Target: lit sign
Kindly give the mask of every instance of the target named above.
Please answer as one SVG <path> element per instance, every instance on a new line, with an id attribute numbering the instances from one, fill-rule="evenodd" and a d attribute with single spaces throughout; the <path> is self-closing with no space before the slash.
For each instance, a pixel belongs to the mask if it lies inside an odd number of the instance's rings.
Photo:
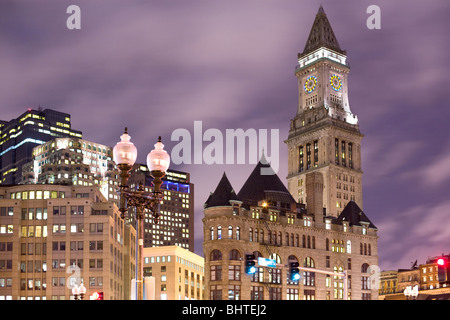
<path id="1" fill-rule="evenodd" d="M 271 259 L 258 257 L 258 265 L 261 266 L 267 267 L 276 268 L 276 261 L 275 259 Z"/>

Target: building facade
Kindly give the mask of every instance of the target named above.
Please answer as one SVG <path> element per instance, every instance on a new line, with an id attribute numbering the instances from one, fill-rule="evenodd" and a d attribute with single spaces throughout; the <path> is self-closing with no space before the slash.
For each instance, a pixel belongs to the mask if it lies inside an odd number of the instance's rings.
<path id="1" fill-rule="evenodd" d="M 324 10 L 320 6 L 304 50 L 298 57 L 298 65 L 295 71 L 299 88 L 299 102 L 296 115 L 291 121 L 289 135 L 286 141 L 288 148 L 288 165 L 287 188 L 276 175 L 261 175 L 261 170 L 271 168 L 263 157 L 237 194 L 224 174 L 217 187 L 207 200 L 204 207 L 204 239 L 203 248 L 205 260 L 206 295 L 207 299 L 230 300 L 248 299 L 253 300 L 378 300 L 378 267 L 377 228 L 362 210 L 361 134 L 359 130 L 357 118 L 349 109 L 347 77 L 350 70 L 345 52 L 340 48 Z M 257 258 L 271 259 L 275 265 L 270 267 L 257 263 L 257 271 L 253 274 L 246 274 L 245 265 L 245 254 L 252 254 Z M 298 263 L 301 269 L 299 282 L 290 280 L 290 263 Z M 348 287 L 344 289 L 344 278 L 336 275 L 345 271 Z"/>
<path id="2" fill-rule="evenodd" d="M 288 188 L 290 192 L 299 203 L 305 203 L 306 199 L 305 178 L 308 172 L 320 172 L 323 176 L 325 192 L 323 201 L 326 214 L 337 217 L 349 201 L 355 201 L 359 207 L 363 208 L 362 187 L 361 143 L 363 137 L 359 129 L 357 116 L 351 112 L 348 94 L 348 76 L 350 69 L 347 59 L 346 51 L 341 49 L 324 10 L 321 6 L 312 27 L 303 52 L 298 54 L 298 64 L 295 71 L 298 83 L 298 105 L 295 117 L 291 119 L 288 139 L 285 141 L 288 148 Z"/>
<path id="3" fill-rule="evenodd" d="M 303 204 L 297 203 L 276 175 L 260 175 L 261 168 L 268 166 L 260 162 L 255 168 L 237 195 L 225 174 L 205 204 L 203 223 L 204 227 L 204 240 L 203 247 L 205 262 L 206 298 L 213 300 L 334 300 L 352 299 L 357 300 L 379 299 L 372 274 L 378 269 L 377 238 L 377 229 L 357 205 L 354 201 L 350 201 L 338 217 L 324 216 L 322 212 L 323 186 L 312 173 L 306 176 L 306 184 L 309 195 L 307 200 L 308 208 Z M 245 254 L 253 254 L 257 257 L 272 259 L 277 263 L 275 268 L 258 265 L 256 273 L 251 275 L 245 273 Z M 312 269 L 302 272 L 300 281 L 291 281 L 289 277 L 289 264 L 296 261 L 300 267 Z M 342 277 L 310 271 L 316 269 L 333 273 L 346 271 L 348 276 L 348 297 L 344 296 L 344 281 Z"/>
<path id="4" fill-rule="evenodd" d="M 118 202 L 118 196 L 117 190 L 118 186 L 118 174 L 115 163 L 112 159 L 112 148 L 101 144 L 77 138 L 59 138 L 53 139 L 34 148 L 32 154 L 32 160 L 22 166 L 22 184 L 56 184 L 80 186 L 91 186 L 96 185 L 105 197 L 106 199 Z"/>
<path id="5" fill-rule="evenodd" d="M 194 253 L 194 185 L 190 180 L 190 174 L 188 173 L 169 169 L 163 179 L 163 183 L 160 188 L 164 194 L 164 199 L 160 205 L 160 210 L 161 216 L 158 224 L 153 224 L 153 219 L 149 218 L 149 214 L 146 213 L 146 217 L 144 223 L 144 247 L 170 246 L 175 245 L 188 250 Z M 146 165 L 140 164 L 135 164 L 132 169 L 129 184 L 131 188 L 136 188 L 142 183 L 146 192 L 153 191 L 153 179 Z"/>
<path id="6" fill-rule="evenodd" d="M 71 128 L 71 120 L 69 114 L 56 111 L 50 109 L 40 110 L 29 109 L 17 118 L 9 121 L 0 121 L 0 131 L 1 135 L 0 142 L 0 184 L 17 184 L 21 182 L 22 166 L 28 162 L 32 161 L 32 156 L 33 148 L 50 140 L 59 137 L 71 137 L 82 138 L 82 132 Z"/>
<path id="7" fill-rule="evenodd" d="M 19 185 L 7 187 L 0 187 L 0 300 L 51 300 L 73 299 L 71 289 L 74 283 L 83 283 L 87 289 L 85 300 L 94 292 L 103 292 L 105 300 L 116 299 L 124 299 L 130 296 L 131 279 L 135 276 L 135 230 L 120 219 L 120 212 L 114 203 L 105 199 L 98 189 L 93 187 L 50 185 L 35 184 L 37 185 Z"/>
<path id="8" fill-rule="evenodd" d="M 429 300 L 439 296 L 445 296 L 445 300 L 450 299 L 450 291 L 449 280 L 445 283 L 439 283 L 437 260 L 443 256 L 429 257 L 424 264 L 417 264 L 417 262 L 409 269 L 401 269 L 393 271 L 385 271 L 381 272 L 379 296 L 379 300 L 402 300 L 406 299 L 404 292 L 408 287 L 411 289 L 418 285 L 418 295 L 415 299 L 423 300 L 427 299 Z M 447 268 L 447 279 L 450 279 L 449 275 L 450 272 Z M 450 255 L 447 255 L 447 260 Z"/>
<path id="9" fill-rule="evenodd" d="M 151 276 L 155 278 L 155 300 L 204 300 L 205 285 L 204 274 L 204 258 L 190 251 L 175 245 L 171 246 L 152 247 L 144 248 L 144 276 Z"/>

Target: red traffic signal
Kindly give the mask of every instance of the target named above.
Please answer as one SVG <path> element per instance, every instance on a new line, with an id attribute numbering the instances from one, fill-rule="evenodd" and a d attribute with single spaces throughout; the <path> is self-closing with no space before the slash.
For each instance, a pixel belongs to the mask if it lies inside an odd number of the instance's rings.
<path id="1" fill-rule="evenodd" d="M 92 298 L 95 300 L 103 300 L 103 292 L 95 292 L 92 294 Z"/>
<path id="2" fill-rule="evenodd" d="M 438 275 L 438 280 L 440 284 L 444 284 L 445 283 L 449 280 L 448 278 L 447 271 L 448 273 L 447 266 L 448 262 L 446 258 L 445 257 L 441 257 L 436 260 Z"/>

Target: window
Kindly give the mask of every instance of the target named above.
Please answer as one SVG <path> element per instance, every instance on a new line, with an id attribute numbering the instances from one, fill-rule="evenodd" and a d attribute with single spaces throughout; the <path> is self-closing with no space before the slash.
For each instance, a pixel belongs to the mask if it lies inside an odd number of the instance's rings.
<path id="1" fill-rule="evenodd" d="M 214 265 L 210 267 L 210 277 L 211 281 L 218 281 L 222 280 L 222 266 L 214 266 Z"/>
<path id="2" fill-rule="evenodd" d="M 299 172 L 303 172 L 304 168 L 304 155 L 303 146 L 300 146 L 299 149 Z"/>
<path id="3" fill-rule="evenodd" d="M 228 300 L 240 300 L 240 294 L 241 288 L 240 290 L 240 285 L 229 285 L 228 288 Z"/>
<path id="4" fill-rule="evenodd" d="M 343 141 L 342 140 L 341 145 L 342 161 L 342 165 L 345 166 L 346 166 L 346 143 L 347 142 Z"/>
<path id="5" fill-rule="evenodd" d="M 232 239 L 233 237 L 233 228 L 234 227 L 230 226 L 228 228 L 228 239 Z"/>
<path id="6" fill-rule="evenodd" d="M 238 250 L 234 249 L 230 251 L 229 256 L 229 260 L 240 260 L 241 256 Z"/>
<path id="7" fill-rule="evenodd" d="M 222 300 L 222 286 L 218 285 L 214 285 L 210 286 L 210 300 Z"/>
<path id="8" fill-rule="evenodd" d="M 213 250 L 211 253 L 210 258 L 211 261 L 215 261 L 222 260 L 222 255 L 221 251 L 217 250 Z"/>
<path id="9" fill-rule="evenodd" d="M 263 300 L 264 298 L 264 288 L 261 286 L 252 286 L 251 289 L 251 300 Z"/>
<path id="10" fill-rule="evenodd" d="M 223 227 L 219 226 L 217 228 L 217 239 L 222 239 L 222 228 Z"/>
<path id="11" fill-rule="evenodd" d="M 336 138 L 335 141 L 335 164 L 339 165 L 339 139 Z"/>
<path id="12" fill-rule="evenodd" d="M 346 249 L 348 254 L 351 254 L 351 241 L 349 240 L 347 240 L 347 249 Z"/>
<path id="13" fill-rule="evenodd" d="M 240 281 L 240 277 L 241 269 L 240 265 L 229 265 L 228 270 L 228 278 L 229 280 L 233 280 Z"/>
<path id="14" fill-rule="evenodd" d="M 349 167 L 352 168 L 353 168 L 353 145 L 352 143 L 348 143 L 348 153 Z"/>
<path id="15" fill-rule="evenodd" d="M 319 159 L 318 144 L 318 140 L 314 141 L 314 167 L 317 167 L 318 165 Z"/>
<path id="16" fill-rule="evenodd" d="M 307 170 L 311 168 L 311 144 L 308 143 L 306 146 L 306 151 L 307 163 L 306 168 Z"/>
<path id="17" fill-rule="evenodd" d="M 269 299 L 272 300 L 281 300 L 281 288 L 277 287 L 269 287 Z"/>

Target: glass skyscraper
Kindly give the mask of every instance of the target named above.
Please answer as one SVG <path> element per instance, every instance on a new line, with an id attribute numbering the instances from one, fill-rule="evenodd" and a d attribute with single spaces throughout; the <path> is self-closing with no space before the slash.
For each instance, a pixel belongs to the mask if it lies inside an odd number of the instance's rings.
<path id="1" fill-rule="evenodd" d="M 32 160 L 32 156 L 33 148 L 55 138 L 69 137 L 82 138 L 81 131 L 71 129 L 71 120 L 69 114 L 49 109 L 39 110 L 29 109 L 17 118 L 9 121 L 0 121 L 0 184 L 18 184 L 21 180 L 22 170 L 22 166 L 26 163 Z"/>

